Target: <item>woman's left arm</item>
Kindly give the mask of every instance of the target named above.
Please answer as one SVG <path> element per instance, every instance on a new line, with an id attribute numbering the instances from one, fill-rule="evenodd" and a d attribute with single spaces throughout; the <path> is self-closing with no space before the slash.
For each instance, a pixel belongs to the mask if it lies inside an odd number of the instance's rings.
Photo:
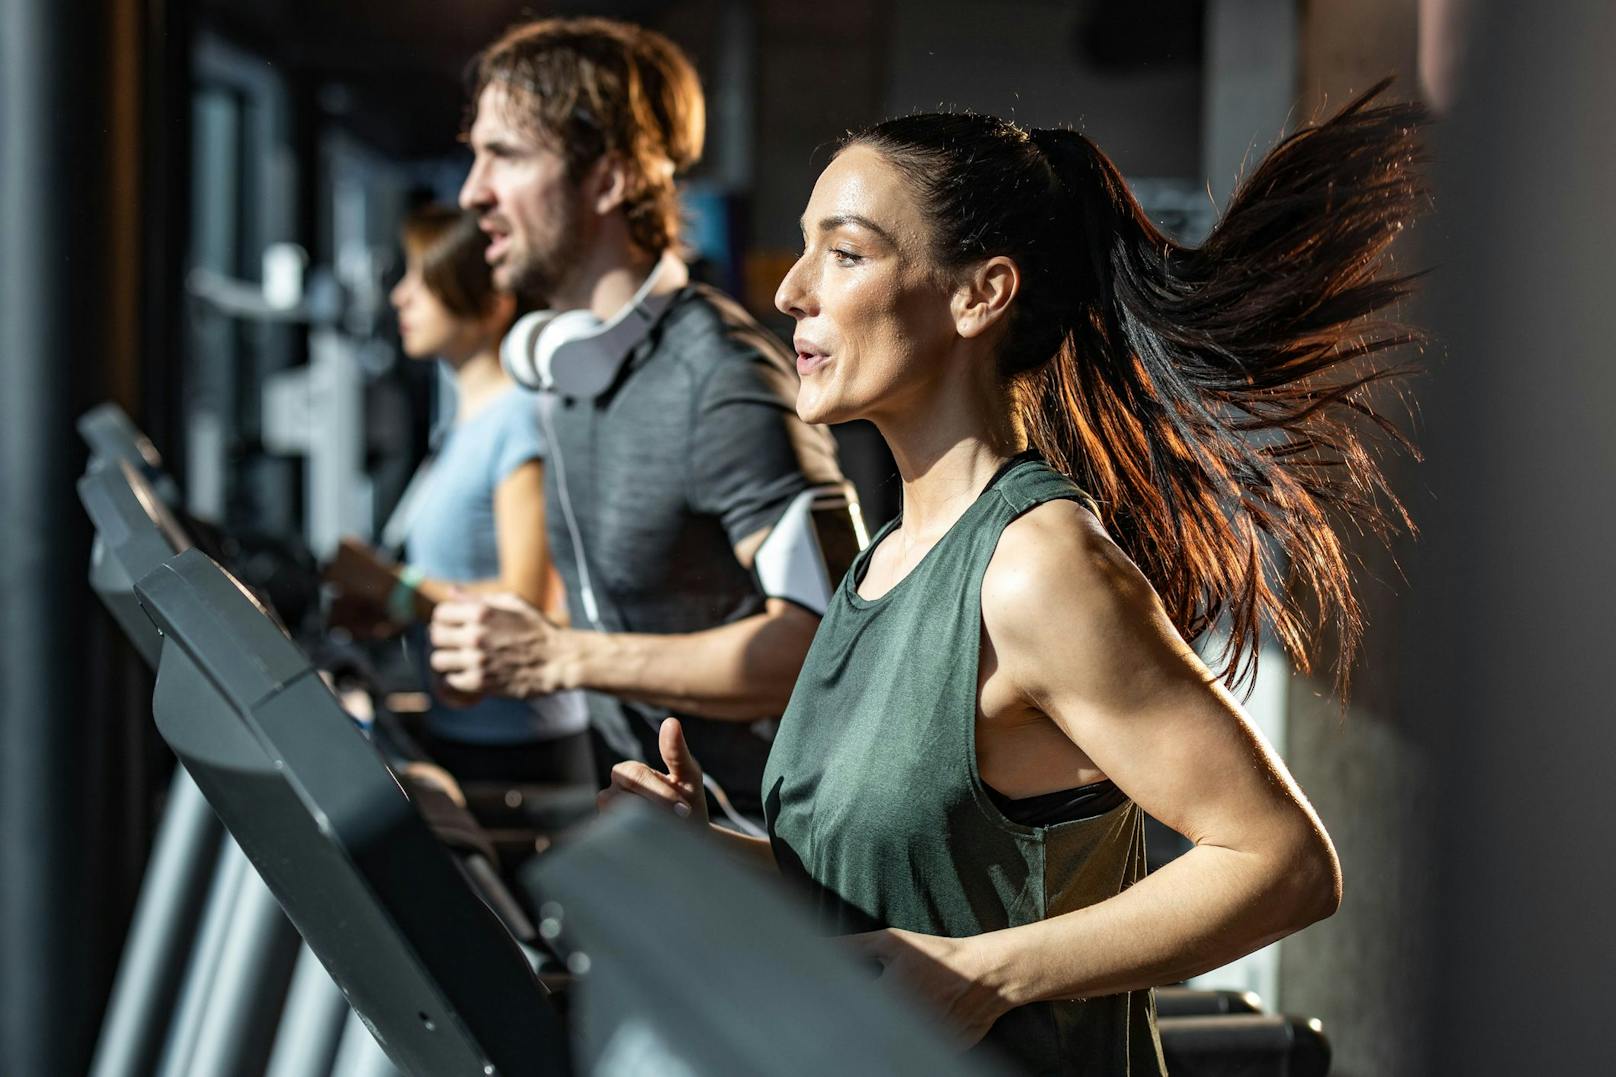
<path id="1" fill-rule="evenodd" d="M 460 594 L 513 594 L 555 619 L 565 620 L 564 595 L 549 560 L 545 530 L 542 463 L 535 459 L 519 464 L 494 489 L 494 523 L 500 574 L 483 580 L 449 580 L 417 575 L 411 582 L 410 605 L 414 620 L 429 621 L 436 606 Z M 407 569 L 356 538 L 344 537 L 323 576 L 353 607 L 367 607 L 378 617 L 399 616 L 392 608 L 392 596 Z M 356 614 L 347 614 L 346 621 L 357 621 Z"/>
<path id="2" fill-rule="evenodd" d="M 864 937 L 864 945 L 955 1016 L 973 1040 L 992 1024 L 981 1017 L 1034 1001 L 1098 996 L 1173 982 L 1210 970 L 1334 913 L 1342 885 L 1334 850 L 1319 820 L 1284 766 L 1237 704 L 1176 632 L 1151 586 L 1086 511 L 1067 501 L 1042 505 L 1007 527 L 981 589 L 984 638 L 1008 683 L 1051 720 L 1140 807 L 1193 842 L 1189 852 L 1110 899 L 1039 922 L 965 939 L 944 940 L 892 931 Z"/>

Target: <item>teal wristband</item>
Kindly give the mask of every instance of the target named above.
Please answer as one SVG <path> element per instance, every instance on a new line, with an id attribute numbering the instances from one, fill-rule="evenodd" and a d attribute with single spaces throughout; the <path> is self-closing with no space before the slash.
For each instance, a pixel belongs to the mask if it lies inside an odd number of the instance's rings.
<path id="1" fill-rule="evenodd" d="M 398 624 L 409 624 L 416 620 L 415 598 L 420 584 L 425 577 L 423 572 L 415 566 L 402 566 L 395 584 L 387 599 L 387 610 L 389 619 Z"/>

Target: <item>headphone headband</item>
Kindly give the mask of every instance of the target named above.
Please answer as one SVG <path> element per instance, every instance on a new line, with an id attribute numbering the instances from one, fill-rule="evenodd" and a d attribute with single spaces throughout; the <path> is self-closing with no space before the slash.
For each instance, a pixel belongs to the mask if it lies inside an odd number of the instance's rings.
<path id="1" fill-rule="evenodd" d="M 615 381 L 625 360 L 670 305 L 679 288 L 670 288 L 656 295 L 650 294 L 666 276 L 688 274 L 684 264 L 671 252 L 665 252 L 629 301 L 606 322 L 586 309 L 563 311 L 540 310 L 524 316 L 513 325 L 500 346 L 503 367 L 523 386 L 571 397 L 593 398 L 601 394 Z"/>

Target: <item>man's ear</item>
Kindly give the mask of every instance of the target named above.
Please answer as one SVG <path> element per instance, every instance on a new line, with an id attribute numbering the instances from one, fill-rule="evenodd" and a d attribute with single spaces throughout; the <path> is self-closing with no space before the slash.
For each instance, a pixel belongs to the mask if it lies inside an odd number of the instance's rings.
<path id="1" fill-rule="evenodd" d="M 1013 261 L 1003 256 L 994 256 L 969 268 L 961 279 L 951 299 L 951 312 L 958 334 L 965 338 L 977 337 L 1005 323 L 1011 303 L 1019 292 L 1019 269 Z"/>
<path id="2" fill-rule="evenodd" d="M 599 216 L 606 216 L 624 204 L 629 193 L 630 179 L 627 165 L 622 156 L 616 153 L 607 153 L 592 166 L 586 178 L 585 194 Z"/>

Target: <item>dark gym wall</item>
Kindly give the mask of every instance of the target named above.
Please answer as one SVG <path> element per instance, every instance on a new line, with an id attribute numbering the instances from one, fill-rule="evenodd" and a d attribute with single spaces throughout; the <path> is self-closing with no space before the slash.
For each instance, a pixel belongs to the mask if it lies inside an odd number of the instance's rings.
<path id="1" fill-rule="evenodd" d="M 892 69 L 884 112 L 891 114 L 962 107 L 1002 116 L 1033 127 L 1076 126 L 1098 142 L 1129 178 L 1201 176 L 1201 4 L 1176 0 L 1134 0 L 1126 5 L 1081 4 L 1040 0 L 996 0 L 990 18 L 978 0 L 897 0 L 894 11 Z M 1127 7 L 1143 13 L 1143 25 L 1134 25 L 1117 9 Z"/>
<path id="2" fill-rule="evenodd" d="M 89 405 L 111 397 L 149 422 L 155 433 L 170 433 L 163 408 L 146 408 L 167 355 L 152 363 L 146 349 L 172 337 L 173 294 L 152 290 L 151 270 L 171 256 L 165 207 L 184 192 L 166 188 L 165 148 L 184 144 L 184 124 L 162 110 L 173 45 L 185 56 L 180 5 L 140 0 L 0 0 L 0 219 L 6 223 L 0 256 L 0 603 L 0 943 L 0 1064 L 8 1074 L 73 1073 L 85 1067 L 139 870 L 150 798 L 142 723 L 127 720 L 145 709 L 127 650 L 86 589 L 89 531 L 73 491 L 85 458 L 72 421 Z"/>
<path id="3" fill-rule="evenodd" d="M 1410 652 L 1401 693 L 1429 747 L 1438 827 L 1432 864 L 1436 898 L 1424 927 L 1433 940 L 1434 999 L 1426 1075 L 1610 1073 L 1610 1018 L 1616 962 L 1611 823 L 1616 817 L 1616 716 L 1610 671 L 1616 647 L 1616 560 L 1611 557 L 1616 526 L 1616 368 L 1611 359 L 1612 248 L 1616 246 L 1616 143 L 1612 139 L 1608 105 L 1616 96 L 1616 7 L 1603 0 L 1548 4 L 1478 3 L 1460 98 L 1437 134 L 1442 272 L 1431 286 L 1433 321 L 1447 345 L 1426 397 L 1430 482 L 1439 493 L 1409 577 L 1413 600 L 1405 609 Z"/>

